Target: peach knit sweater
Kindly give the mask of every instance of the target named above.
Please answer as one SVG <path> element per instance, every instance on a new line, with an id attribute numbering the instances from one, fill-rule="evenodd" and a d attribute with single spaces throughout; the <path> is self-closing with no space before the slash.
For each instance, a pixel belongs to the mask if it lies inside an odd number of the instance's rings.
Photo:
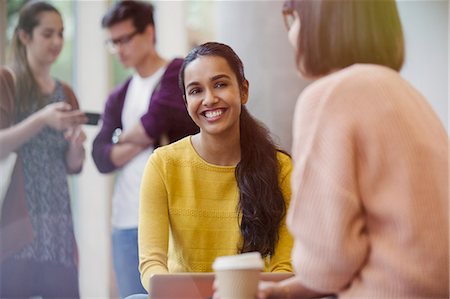
<path id="1" fill-rule="evenodd" d="M 295 111 L 293 152 L 294 168 L 292 179 L 292 201 L 287 220 L 289 228 L 294 237 L 293 265 L 301 282 L 310 289 L 337 294 L 341 298 L 449 298 L 449 258 L 448 135 L 424 97 L 394 71 L 382 66 L 358 64 L 344 69 L 316 81 L 305 90 L 300 97 Z"/>

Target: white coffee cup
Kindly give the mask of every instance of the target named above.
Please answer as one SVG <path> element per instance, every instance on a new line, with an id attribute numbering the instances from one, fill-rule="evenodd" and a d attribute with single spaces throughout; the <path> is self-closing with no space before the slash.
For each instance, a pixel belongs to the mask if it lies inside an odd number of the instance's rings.
<path id="1" fill-rule="evenodd" d="M 254 299 L 257 293 L 259 278 L 260 280 L 260 274 L 264 266 L 264 262 L 259 252 L 252 252 L 243 254 L 228 256 L 217 257 L 212 266 L 215 272 L 216 276 L 218 292 L 221 299 Z"/>

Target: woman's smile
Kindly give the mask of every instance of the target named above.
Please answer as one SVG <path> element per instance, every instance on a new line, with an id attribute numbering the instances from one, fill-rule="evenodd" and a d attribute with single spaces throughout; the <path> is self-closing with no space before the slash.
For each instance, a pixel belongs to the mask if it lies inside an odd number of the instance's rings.
<path id="1" fill-rule="evenodd" d="M 220 119 L 226 110 L 225 108 L 219 108 L 217 109 L 213 109 L 205 111 L 201 113 L 208 121 L 215 121 Z"/>

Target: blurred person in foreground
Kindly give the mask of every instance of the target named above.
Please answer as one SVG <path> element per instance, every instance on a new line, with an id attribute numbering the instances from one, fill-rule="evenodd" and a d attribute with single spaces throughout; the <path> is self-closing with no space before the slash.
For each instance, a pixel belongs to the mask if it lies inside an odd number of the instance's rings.
<path id="1" fill-rule="evenodd" d="M 330 295 L 342 298 L 449 298 L 449 257 L 448 136 L 442 124 L 424 97 L 399 74 L 404 58 L 404 45 L 402 28 L 395 1 L 355 1 L 305 0 L 285 2 L 283 12 L 288 29 L 288 36 L 297 53 L 297 66 L 302 76 L 315 81 L 302 92 L 297 103 L 293 127 L 293 152 L 294 167 L 292 182 L 293 199 L 287 218 L 288 227 L 294 238 L 292 261 L 297 276 L 279 283 L 261 283 L 259 298 L 277 297 L 304 298 Z"/>
<path id="2" fill-rule="evenodd" d="M 12 152 L 17 152 L 18 156 L 10 185 L 2 206 L 0 233 L 1 264 L 0 269 L 0 298 L 10 298 L 40 296 L 44 298 L 79 298 L 78 282 L 77 247 L 74 234 L 67 174 L 80 173 L 85 157 L 83 143 L 86 137 L 80 126 L 88 120 L 78 108 L 78 103 L 72 90 L 68 85 L 53 77 L 49 71 L 61 52 L 64 42 L 63 34 L 64 28 L 60 13 L 50 4 L 40 1 L 28 2 L 21 10 L 13 39 L 13 62 L 10 68 L 0 68 L 0 160 Z"/>

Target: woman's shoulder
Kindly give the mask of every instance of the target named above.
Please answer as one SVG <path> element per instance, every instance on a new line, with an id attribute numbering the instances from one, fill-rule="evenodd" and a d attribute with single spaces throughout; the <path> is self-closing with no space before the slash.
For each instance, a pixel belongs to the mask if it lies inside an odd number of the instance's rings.
<path id="1" fill-rule="evenodd" d="M 398 72 L 384 65 L 372 64 L 357 63 L 336 72 L 336 74 L 346 74 L 352 76 L 357 76 L 363 74 L 374 74 L 378 73 L 391 74 L 398 74 Z"/>
<path id="2" fill-rule="evenodd" d="M 12 117 L 14 109 L 15 91 L 14 80 L 13 73 L 8 69 L 4 67 L 0 67 L 0 108 L 1 112 L 0 121 L 0 125 L 3 129 L 3 127 L 9 126 L 14 122 Z"/>
<path id="3" fill-rule="evenodd" d="M 163 82 L 168 80 L 171 81 L 175 80 L 178 85 L 178 75 L 180 70 L 183 63 L 183 59 L 179 58 L 175 58 L 168 63 L 165 71 L 162 77 Z"/>
<path id="4" fill-rule="evenodd" d="M 177 159 L 185 158 L 190 155 L 191 149 L 191 143 L 190 139 L 190 135 L 179 140 L 164 146 L 159 147 L 155 149 L 152 155 L 153 159 L 161 159 L 166 161 L 173 160 L 179 160 Z"/>
<path id="5" fill-rule="evenodd" d="M 185 105 L 183 98 L 181 89 L 179 87 L 179 80 L 178 76 L 183 60 L 177 58 L 169 62 L 159 82 L 159 86 L 155 91 L 155 98 L 152 99 L 152 101 L 156 100 L 160 103 L 183 110 L 186 110 Z"/>
<path id="6" fill-rule="evenodd" d="M 277 159 L 278 159 L 282 175 L 284 173 L 288 173 L 292 171 L 292 159 L 290 155 L 286 152 L 282 150 L 277 150 Z"/>
<path id="7" fill-rule="evenodd" d="M 62 80 L 58 79 L 55 79 L 56 83 L 56 84 L 60 84 L 63 90 L 66 94 L 68 96 L 75 96 L 75 93 L 71 86 L 66 82 Z"/>
<path id="8" fill-rule="evenodd" d="M 321 91 L 325 93 L 330 92 L 330 90 L 336 90 L 349 89 L 355 91 L 359 89 L 354 87 L 361 87 L 361 89 L 366 89 L 367 87 L 374 86 L 374 82 L 380 82 L 392 80 L 401 80 L 401 77 L 398 72 L 385 66 L 373 64 L 355 64 L 348 67 L 344 68 L 318 79 L 307 87 L 304 91 L 314 92 Z"/>
<path id="9" fill-rule="evenodd" d="M 2 87 L 2 89 L 7 88 L 14 88 L 14 82 L 15 80 L 14 73 L 10 68 L 6 67 L 0 67 L 0 80 Z"/>
<path id="10" fill-rule="evenodd" d="M 290 154 L 285 151 L 281 149 L 277 149 L 276 155 L 278 160 L 283 163 L 292 163 L 292 160 Z"/>
<path id="11" fill-rule="evenodd" d="M 170 70 L 174 70 L 179 71 L 182 65 L 184 60 L 181 58 L 174 58 L 168 63 L 168 67 L 166 67 Z"/>
<path id="12" fill-rule="evenodd" d="M 301 94 L 299 98 L 299 109 L 310 111 L 315 111 L 320 108 L 323 114 L 328 112 L 338 118 L 338 111 L 345 111 L 349 110 L 357 105 L 374 105 L 374 99 L 379 99 L 381 94 L 405 86 L 404 81 L 398 72 L 387 67 L 379 65 L 369 64 L 355 64 L 327 75 L 317 80 L 308 86 Z"/>
<path id="13" fill-rule="evenodd" d="M 374 83 L 380 84 L 399 81 L 404 81 L 399 73 L 399 72 L 392 69 L 388 67 L 382 65 L 370 64 L 355 64 L 336 73 L 337 79 L 347 86 L 348 85 L 362 85 L 366 88 L 372 86 L 377 86 Z"/>
<path id="14" fill-rule="evenodd" d="M 64 92 L 64 93 L 67 98 L 66 102 L 70 104 L 74 109 L 79 109 L 79 104 L 76 96 L 75 93 L 70 85 L 62 80 L 56 79 L 56 81 L 60 83 Z"/>
<path id="15" fill-rule="evenodd" d="M 10 68 L 6 66 L 0 66 L 0 79 L 3 80 L 14 81 L 14 73 L 11 68 Z"/>
<path id="16" fill-rule="evenodd" d="M 149 159 L 149 163 L 163 172 L 176 172 L 179 170 L 188 168 L 191 169 L 210 169 L 214 167 L 208 165 L 200 159 L 198 155 L 192 145 L 191 140 L 191 136 L 187 136 L 179 140 L 167 145 L 155 149 Z"/>

